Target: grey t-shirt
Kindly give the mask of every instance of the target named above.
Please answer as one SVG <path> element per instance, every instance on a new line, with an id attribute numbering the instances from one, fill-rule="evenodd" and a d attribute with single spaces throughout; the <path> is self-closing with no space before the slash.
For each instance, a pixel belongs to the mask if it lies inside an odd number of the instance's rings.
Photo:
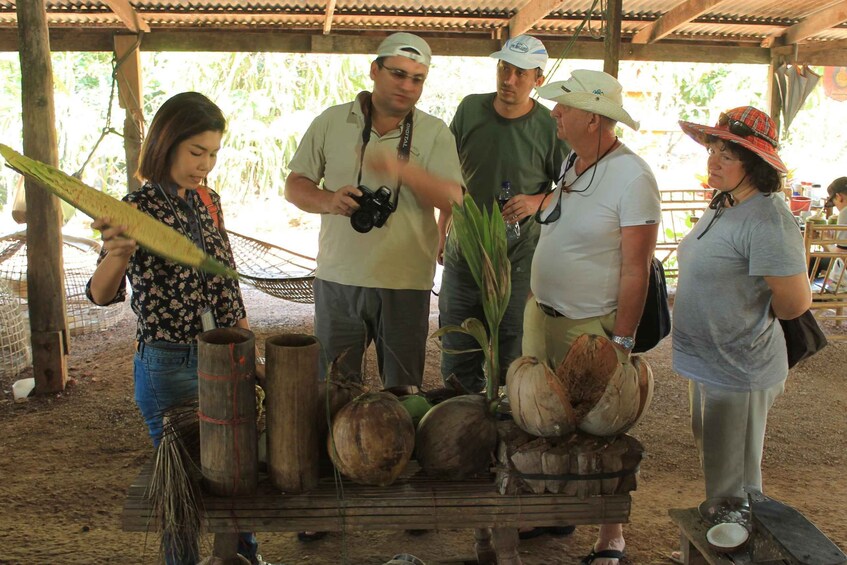
<path id="1" fill-rule="evenodd" d="M 758 194 L 733 207 L 726 208 L 704 236 L 698 240 L 714 216 L 715 210 L 708 210 L 678 246 L 679 278 L 673 310 L 673 369 L 684 377 L 707 385 L 740 392 L 766 389 L 784 380 L 788 373 L 786 346 L 781 326 L 771 311 L 772 293 L 764 280 L 764 276 L 788 276 L 806 272 L 803 241 L 795 220 L 782 199 Z"/>

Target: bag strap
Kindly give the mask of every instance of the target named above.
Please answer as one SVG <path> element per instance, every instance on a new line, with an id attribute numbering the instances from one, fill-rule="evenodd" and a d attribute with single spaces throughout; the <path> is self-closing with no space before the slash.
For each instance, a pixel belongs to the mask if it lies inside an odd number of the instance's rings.
<path id="1" fill-rule="evenodd" d="M 196 190 L 197 193 L 210 215 L 216 228 L 220 231 L 221 227 L 220 209 L 214 202 L 209 191 L 209 188 L 204 186 L 199 186 Z"/>

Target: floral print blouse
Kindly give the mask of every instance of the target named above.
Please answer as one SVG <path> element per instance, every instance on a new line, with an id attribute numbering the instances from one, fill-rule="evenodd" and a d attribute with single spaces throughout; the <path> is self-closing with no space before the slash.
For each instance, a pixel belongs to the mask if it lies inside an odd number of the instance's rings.
<path id="1" fill-rule="evenodd" d="M 131 306 L 137 317 L 137 339 L 148 344 L 155 341 L 184 344 L 195 342 L 198 334 L 202 332 L 201 314 L 209 308 L 214 314 L 216 327 L 232 327 L 246 315 L 238 281 L 217 275 L 212 275 L 160 258 L 140 246 L 131 257 L 126 272 L 132 289 Z M 153 183 L 147 183 L 139 189 L 125 196 L 123 201 L 135 204 L 139 209 L 188 237 L 219 261 L 236 268 L 221 216 L 221 230 L 215 226 L 208 210 L 195 190 L 187 190 L 184 199 L 178 197 L 173 187 L 162 187 Z M 125 301 L 127 292 L 125 276 L 115 297 L 109 304 Z M 209 189 L 214 204 L 220 209 L 220 196 Z M 90 301 L 90 279 L 85 290 Z M 105 257 L 105 248 L 101 253 L 98 263 Z"/>

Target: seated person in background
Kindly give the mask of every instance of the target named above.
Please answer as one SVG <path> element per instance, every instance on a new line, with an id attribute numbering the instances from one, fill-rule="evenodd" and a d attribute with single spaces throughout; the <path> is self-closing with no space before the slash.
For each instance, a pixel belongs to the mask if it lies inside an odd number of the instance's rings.
<path id="1" fill-rule="evenodd" d="M 847 177 L 840 177 L 832 182 L 827 189 L 828 197 L 824 204 L 827 219 L 831 216 L 833 206 L 838 212 L 837 226 L 847 226 L 847 212 L 844 211 L 847 206 Z M 837 239 L 844 241 L 829 248 L 830 251 L 847 250 L 847 232 L 838 233 Z"/>
<path id="2" fill-rule="evenodd" d="M 837 226 L 847 226 L 847 212 L 844 211 L 847 206 L 847 177 L 841 177 L 834 180 L 827 188 L 828 197 L 824 203 L 825 217 L 829 218 L 833 215 L 833 207 L 838 211 Z M 837 235 L 839 240 L 844 240 L 844 243 L 826 245 L 826 250 L 830 252 L 847 251 L 847 232 L 842 232 Z M 831 258 L 821 258 L 818 264 L 817 271 L 815 278 L 823 277 L 828 272 Z M 815 262 L 810 260 L 808 268 L 811 275 Z M 841 273 L 839 269 L 836 273 Z"/>

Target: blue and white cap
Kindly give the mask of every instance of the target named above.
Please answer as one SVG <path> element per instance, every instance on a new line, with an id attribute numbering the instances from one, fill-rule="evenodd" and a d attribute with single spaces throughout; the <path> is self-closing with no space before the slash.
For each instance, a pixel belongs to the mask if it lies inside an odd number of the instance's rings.
<path id="1" fill-rule="evenodd" d="M 546 49 L 541 41 L 534 37 L 529 35 L 520 35 L 506 41 L 501 50 L 491 54 L 491 58 L 502 60 L 519 68 L 528 70 L 540 67 L 543 73 L 547 63 L 548 54 Z"/>

